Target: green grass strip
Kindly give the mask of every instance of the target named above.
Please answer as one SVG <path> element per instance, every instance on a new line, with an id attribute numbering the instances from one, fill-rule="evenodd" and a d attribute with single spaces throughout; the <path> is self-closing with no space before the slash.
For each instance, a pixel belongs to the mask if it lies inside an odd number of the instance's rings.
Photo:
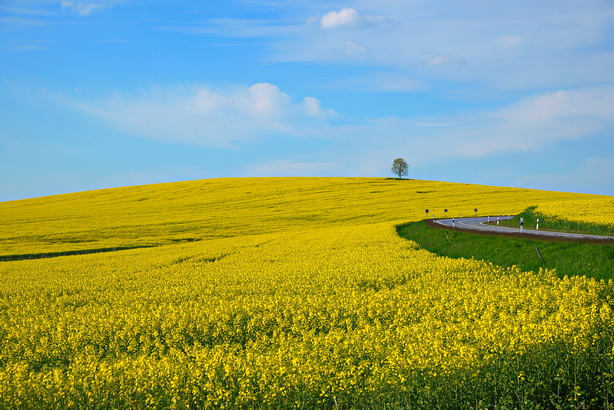
<path id="1" fill-rule="evenodd" d="M 490 236 L 455 231 L 431 227 L 421 221 L 405 224 L 397 227 L 398 234 L 402 237 L 416 242 L 423 248 L 438 255 L 454 258 L 471 258 L 488 261 L 500 266 L 507 267 L 514 265 L 526 271 L 537 271 L 541 268 L 556 269 L 558 276 L 584 275 L 600 280 L 614 279 L 614 244 L 600 244 L 547 241 L 508 237 Z"/>

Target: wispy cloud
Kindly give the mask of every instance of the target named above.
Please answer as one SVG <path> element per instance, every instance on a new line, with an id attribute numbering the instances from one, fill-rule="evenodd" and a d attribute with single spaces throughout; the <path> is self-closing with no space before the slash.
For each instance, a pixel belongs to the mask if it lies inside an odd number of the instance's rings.
<path id="1" fill-rule="evenodd" d="M 48 40 L 10 40 L 12 41 L 7 41 L 5 47 L 2 47 L 6 50 L 21 51 L 30 51 L 47 50 L 52 49 L 51 45 L 54 44 Z"/>
<path id="2" fill-rule="evenodd" d="M 586 0 L 580 9 L 576 0 L 561 0 L 555 8 L 543 2 L 524 3 L 520 6 L 483 0 L 478 0 L 462 7 L 457 1 L 417 2 L 382 1 L 378 3 L 350 0 L 345 7 L 333 10 L 327 4 L 319 5 L 320 13 L 306 20 L 295 18 L 272 20 L 227 19 L 212 20 L 201 26 L 181 28 L 186 32 L 215 34 L 230 37 L 260 38 L 268 51 L 267 60 L 278 62 L 306 62 L 329 61 L 361 65 L 373 72 L 379 70 L 404 69 L 416 80 L 426 83 L 450 81 L 470 87 L 497 92 L 521 92 L 559 87 L 570 88 L 614 80 L 614 55 L 609 47 L 600 47 L 608 42 L 610 29 L 614 23 L 614 4 L 600 0 Z M 301 12 L 313 16 L 314 4 L 293 7 L 293 17 L 301 16 Z M 365 30 L 374 27 L 386 29 Z"/>
<path id="3" fill-rule="evenodd" d="M 247 87 L 235 87 L 227 89 L 213 89 L 203 86 L 187 86 L 165 89 L 153 89 L 140 95 L 123 95 L 97 102 L 89 102 L 63 99 L 74 107 L 96 117 L 100 118 L 129 134 L 160 140 L 212 146 L 233 147 L 238 141 L 248 141 L 268 135 L 307 136 L 319 133 L 317 123 L 338 115 L 332 110 L 323 108 L 318 99 L 308 96 L 296 104 L 288 94 L 283 92 L 275 85 L 267 83 L 260 83 Z"/>
<path id="4" fill-rule="evenodd" d="M 614 87 L 587 88 L 572 90 L 560 90 L 525 98 L 508 108 L 499 111 L 493 114 L 493 118 L 502 122 L 500 134 L 515 134 L 516 141 L 532 145 L 540 142 L 558 139 L 580 138 L 603 130 L 608 126 L 614 125 Z"/>
<path id="5" fill-rule="evenodd" d="M 86 3 L 76 2 L 65 0 L 61 1 L 61 8 L 69 8 L 73 12 L 78 14 L 82 16 L 87 16 L 91 15 L 94 11 L 103 9 L 108 8 L 112 8 L 113 6 L 108 4 L 102 3 Z"/>
<path id="6" fill-rule="evenodd" d="M 385 21 L 383 16 L 362 15 L 355 8 L 344 8 L 339 11 L 330 11 L 319 19 L 319 26 L 326 29 L 351 28 L 364 28 L 376 25 Z"/>
<path id="7" fill-rule="evenodd" d="M 290 95 L 269 83 L 259 83 L 248 87 L 233 87 L 225 89 L 213 89 L 202 86 L 187 86 L 153 90 L 137 95 L 119 95 L 114 98 L 96 101 L 68 100 L 73 107 L 108 122 L 111 126 L 131 135 L 173 142 L 233 148 L 271 136 L 290 138 L 307 137 L 328 141 L 332 149 L 345 154 L 350 152 L 370 158 L 366 162 L 379 161 L 401 149 L 409 151 L 408 159 L 419 165 L 448 158 L 475 159 L 502 152 L 529 152 L 543 149 L 559 142 L 586 138 L 614 129 L 614 87 L 597 87 L 542 93 L 510 103 L 507 107 L 434 117 L 419 117 L 351 118 L 340 116 L 336 111 L 323 107 L 317 98 L 308 96 L 296 103 Z"/>
<path id="8" fill-rule="evenodd" d="M 334 110 L 322 108 L 320 101 L 316 98 L 307 96 L 303 99 L 302 105 L 306 114 L 312 117 L 323 119 L 339 116 Z"/>
<path id="9" fill-rule="evenodd" d="M 436 119 L 433 123 L 450 124 L 442 129 L 419 132 L 430 141 L 436 142 L 438 156 L 454 158 L 479 158 L 497 153 L 508 152 L 534 152 L 543 150 L 560 142 L 588 138 L 614 129 L 614 87 L 600 87 L 543 93 L 516 101 L 501 109 L 481 111 Z M 423 150 L 424 144 L 416 144 L 416 149 Z M 433 156 L 425 153 L 426 158 Z"/>

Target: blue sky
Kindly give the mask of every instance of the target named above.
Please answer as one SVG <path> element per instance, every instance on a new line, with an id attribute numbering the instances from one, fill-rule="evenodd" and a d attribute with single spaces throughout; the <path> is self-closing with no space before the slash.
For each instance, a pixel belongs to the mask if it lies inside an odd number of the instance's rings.
<path id="1" fill-rule="evenodd" d="M 408 162 L 410 178 L 614 195 L 614 3 L 610 0 L 541 1 L 457 0 L 304 1 L 276 0 L 210 1 L 116 0 L 84 1 L 4 0 L 0 4 L 0 201 L 110 187 L 220 177 L 279 176 L 354 176 L 391 177 L 392 160 L 401 156 Z"/>

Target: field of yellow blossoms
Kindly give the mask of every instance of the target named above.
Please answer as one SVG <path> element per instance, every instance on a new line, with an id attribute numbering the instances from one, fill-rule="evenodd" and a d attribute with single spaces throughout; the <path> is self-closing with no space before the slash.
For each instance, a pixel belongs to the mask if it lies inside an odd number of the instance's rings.
<path id="1" fill-rule="evenodd" d="M 614 198 L 610 197 L 598 197 L 594 199 L 574 200 L 557 201 L 539 204 L 533 211 L 549 221 L 549 224 L 554 227 L 559 226 L 562 228 L 568 227 L 572 229 L 582 225 L 595 225 L 606 226 L 614 231 Z"/>
<path id="2" fill-rule="evenodd" d="M 552 271 L 524 272 L 475 260 L 441 258 L 396 235 L 395 225 L 424 218 L 426 209 L 437 217 L 462 215 L 513 214 L 537 204 L 613 200 L 609 197 L 427 181 L 357 178 L 247 178 L 208 180 L 103 190 L 0 203 L 0 261 L 0 409 L 293 409 L 506 409 L 609 408 L 614 400 L 614 284 L 575 276 L 560 279 Z"/>

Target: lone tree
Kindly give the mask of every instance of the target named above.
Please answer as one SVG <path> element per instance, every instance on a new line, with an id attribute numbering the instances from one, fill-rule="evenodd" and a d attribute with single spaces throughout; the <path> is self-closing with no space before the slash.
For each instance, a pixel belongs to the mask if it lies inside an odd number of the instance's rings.
<path id="1" fill-rule="evenodd" d="M 405 160 L 401 158 L 398 158 L 393 161 L 392 169 L 391 170 L 394 174 L 398 175 L 399 179 L 402 179 L 403 176 L 408 174 L 408 165 Z"/>

